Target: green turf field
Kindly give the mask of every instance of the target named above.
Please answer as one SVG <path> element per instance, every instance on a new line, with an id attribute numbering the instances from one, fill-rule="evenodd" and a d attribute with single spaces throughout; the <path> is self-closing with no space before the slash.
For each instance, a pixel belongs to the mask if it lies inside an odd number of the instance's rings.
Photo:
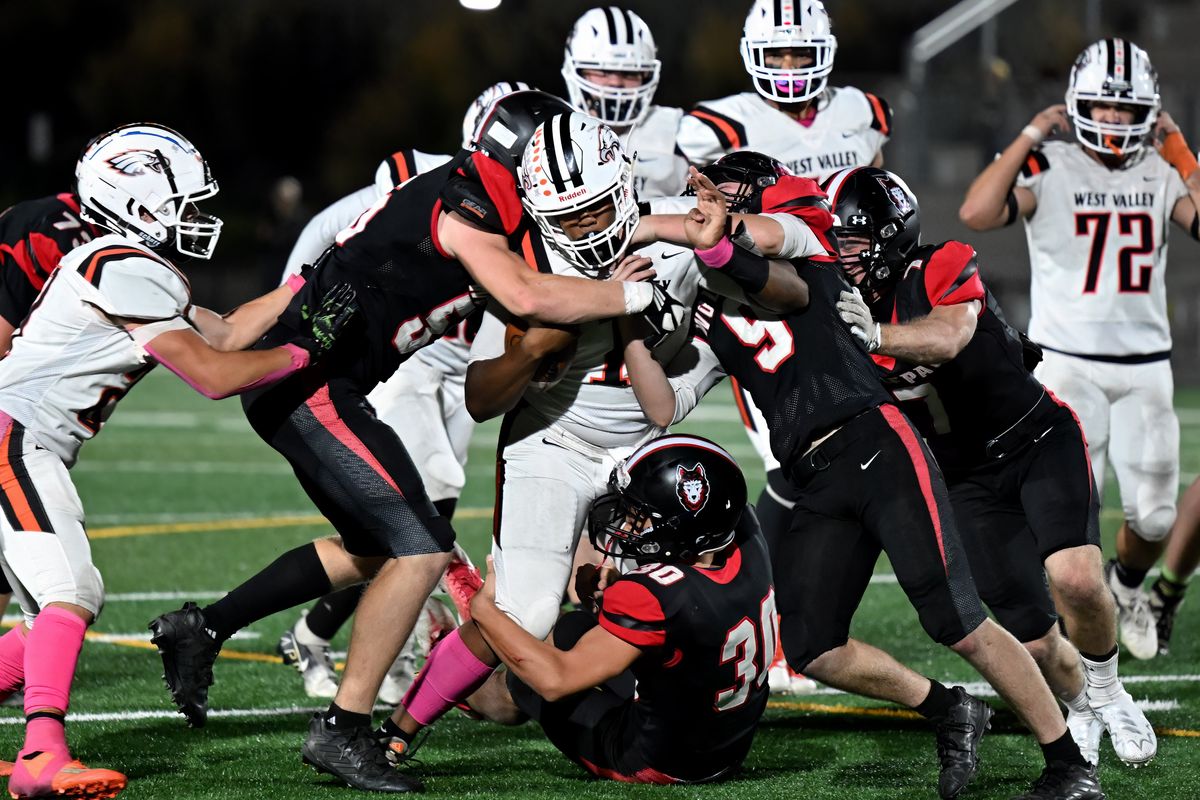
<path id="1" fill-rule="evenodd" d="M 273 656 L 277 637 L 294 619 L 290 614 L 268 618 L 228 645 L 240 658 L 222 658 L 217 665 L 208 727 L 188 731 L 160 681 L 161 662 L 147 641 L 146 622 L 185 599 L 207 600 L 250 575 L 280 552 L 325 532 L 282 460 L 248 430 L 236 401 L 210 403 L 161 370 L 151 375 L 126 399 L 99 439 L 86 447 L 74 474 L 88 514 L 96 562 L 104 574 L 110 599 L 81 658 L 69 730 L 75 753 L 89 764 L 120 769 L 130 776 L 128 798 L 343 798 L 348 791 L 301 765 L 298 752 L 314 702 L 304 696 L 298 676 Z M 632 787 L 591 780 L 546 744 L 535 726 L 505 729 L 454 716 L 440 723 L 420 754 L 424 764 L 417 772 L 437 796 L 526 798 L 658 796 L 716 798 L 935 798 L 936 762 L 931 733 L 907 713 L 851 696 L 828 693 L 772 703 L 742 777 L 732 783 L 710 787 Z M 1121 670 L 1134 697 L 1149 701 L 1160 738 L 1159 758 L 1136 772 L 1121 766 L 1107 744 L 1102 751 L 1102 780 L 1111 799 L 1191 800 L 1200 796 L 1200 610 L 1184 607 L 1170 657 L 1143 664 L 1126 659 Z M 856 618 L 855 635 L 888 649 L 908 664 L 947 683 L 979 680 L 964 663 L 926 640 L 909 605 L 883 565 Z M 983 767 L 965 798 L 1008 798 L 1023 790 L 1041 767 L 1037 746 L 1010 714 L 1002 712 L 982 745 Z M 490 529 L 494 423 L 477 429 L 456 527 L 471 556 L 482 560 Z M 758 493 L 757 462 L 735 419 L 727 389 L 717 389 L 685 428 L 726 443 L 751 474 L 753 497 Z M 1200 392 L 1182 392 L 1178 400 L 1183 427 L 1185 481 L 1200 471 Z M 18 709 L 0 709 L 0 757 L 11 758 L 22 740 Z M 1119 518 L 1111 484 L 1103 526 L 1109 543 Z"/>

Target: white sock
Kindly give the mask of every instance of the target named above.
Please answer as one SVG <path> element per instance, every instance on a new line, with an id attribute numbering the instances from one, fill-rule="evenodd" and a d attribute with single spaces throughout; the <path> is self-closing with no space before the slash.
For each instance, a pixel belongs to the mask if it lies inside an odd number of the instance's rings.
<path id="1" fill-rule="evenodd" d="M 1091 708 L 1087 693 L 1087 685 L 1085 680 L 1084 686 L 1077 696 L 1066 701 L 1066 704 L 1070 710 L 1078 714 L 1086 714 L 1091 713 Z"/>
<path id="2" fill-rule="evenodd" d="M 1118 677 L 1118 655 L 1114 654 L 1110 658 L 1103 661 L 1093 661 L 1081 655 L 1081 660 L 1084 667 L 1087 685 L 1086 690 L 1088 697 L 1093 705 L 1102 704 L 1111 700 L 1123 693 L 1124 689 Z"/>
<path id="3" fill-rule="evenodd" d="M 301 616 L 301 618 L 296 624 L 293 629 L 296 640 L 299 644 L 311 647 L 330 647 L 330 641 L 322 638 L 311 631 L 307 624 L 307 614 Z"/>

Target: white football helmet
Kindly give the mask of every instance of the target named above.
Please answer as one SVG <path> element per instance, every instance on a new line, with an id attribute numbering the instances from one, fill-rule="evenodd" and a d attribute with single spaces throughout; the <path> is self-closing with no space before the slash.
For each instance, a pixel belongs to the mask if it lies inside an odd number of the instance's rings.
<path id="1" fill-rule="evenodd" d="M 579 270 L 590 277 L 605 278 L 623 256 L 640 218 L 633 189 L 632 163 L 615 132 L 595 118 L 578 112 L 567 114 L 558 114 L 538 126 L 526 147 L 519 172 L 525 209 L 535 221 L 546 240 Z M 613 219 L 605 228 L 575 240 L 564 230 L 563 222 L 577 220 L 581 212 L 590 208 L 602 214 L 611 204 Z"/>
<path id="2" fill-rule="evenodd" d="M 740 47 L 745 68 L 753 79 L 755 88 L 764 98 L 783 103 L 803 102 L 818 96 L 824 89 L 833 67 L 837 44 L 827 12 L 819 0 L 755 0 L 746 20 Z M 813 62 L 810 66 L 785 69 L 768 67 L 766 58 L 776 48 L 802 48 L 811 50 Z"/>
<path id="3" fill-rule="evenodd" d="M 567 39 L 562 73 L 572 106 L 582 113 L 589 114 L 613 127 L 628 127 L 641 121 L 649 111 L 660 78 L 661 62 L 656 56 L 656 47 L 652 33 L 642 18 L 631 11 L 611 6 L 589 10 L 578 19 Z M 595 70 L 640 73 L 645 78 L 640 86 L 628 87 L 604 86 L 582 77 L 582 70 Z"/>
<path id="4" fill-rule="evenodd" d="M 1066 98 L 1067 109 L 1079 140 L 1084 146 L 1103 153 L 1126 155 L 1142 150 L 1153 130 L 1161 107 L 1157 75 L 1145 50 L 1126 40 L 1115 37 L 1094 42 L 1082 52 L 1072 68 Z M 1129 125 L 1094 121 L 1090 114 L 1092 102 L 1111 103 L 1131 107 L 1135 112 L 1134 121 Z"/>
<path id="5" fill-rule="evenodd" d="M 463 120 L 462 129 L 463 136 L 462 149 L 472 149 L 477 129 L 484 116 L 484 113 L 495 100 L 517 91 L 529 90 L 533 87 L 522 81 L 500 81 L 486 88 L 479 96 L 474 99 L 468 108 Z"/>
<path id="6" fill-rule="evenodd" d="M 152 124 L 135 124 L 124 126 L 96 138 L 85 149 L 76 167 L 76 180 L 82 215 L 95 223 L 155 249 L 173 246 L 182 254 L 207 259 L 211 257 L 222 226 L 221 219 L 197 212 L 194 202 L 216 195 L 218 187 L 205 160 L 188 140 L 169 128 Z"/>

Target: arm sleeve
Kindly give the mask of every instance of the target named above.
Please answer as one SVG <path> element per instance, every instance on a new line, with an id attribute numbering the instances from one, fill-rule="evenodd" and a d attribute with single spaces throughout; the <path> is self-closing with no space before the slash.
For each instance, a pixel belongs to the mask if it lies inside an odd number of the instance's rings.
<path id="1" fill-rule="evenodd" d="M 924 268 L 925 287 L 931 307 L 955 305 L 977 300 L 982 303 L 985 299 L 984 286 L 978 272 L 977 255 L 973 248 L 961 242 L 952 241 L 946 243 L 931 254 Z"/>
<path id="2" fill-rule="evenodd" d="M 183 278 L 175 269 L 152 257 L 131 256 L 107 261 L 93 273 L 93 283 L 98 291 L 92 301 L 109 316 L 139 320 L 164 320 L 182 316 L 190 303 L 190 292 Z"/>
<path id="3" fill-rule="evenodd" d="M 498 315 L 489 310 L 485 312 L 470 349 L 468 363 L 496 358 L 504 354 L 505 348 L 504 340 L 506 324 Z"/>
<path id="4" fill-rule="evenodd" d="M 640 648 L 651 648 L 663 645 L 666 640 L 666 618 L 658 598 L 643 584 L 631 578 L 620 578 L 604 591 L 599 621 L 601 627 L 618 638 Z"/>
<path id="5" fill-rule="evenodd" d="M 809 178 L 790 176 L 779 179 L 777 183 L 766 188 L 759 197 L 757 210 L 761 213 L 771 215 L 779 214 L 791 216 L 803 223 L 814 238 L 810 245 L 815 252 L 810 252 L 806 257 L 823 261 L 835 260 L 838 254 L 832 230 L 836 220 L 833 214 L 828 198 L 815 181 Z"/>
<path id="6" fill-rule="evenodd" d="M 314 216 L 303 229 L 287 260 L 285 270 L 281 278 L 281 284 L 293 275 L 299 274 L 304 264 L 313 264 L 329 246 L 333 244 L 337 233 L 351 224 L 380 197 L 389 191 L 378 192 L 376 186 L 369 186 L 361 189 L 335 202 Z"/>
<path id="7" fill-rule="evenodd" d="M 763 215 L 776 221 L 783 229 L 784 238 L 780 253 L 777 257 L 785 259 L 804 258 L 815 256 L 824 256 L 829 254 L 826 245 L 809 227 L 801 218 L 789 213 L 770 213 Z"/>
<path id="8" fill-rule="evenodd" d="M 726 375 L 715 354 L 704 339 L 694 336 L 672 360 L 666 369 L 668 380 L 674 391 L 676 400 L 676 409 L 672 424 L 678 424 L 696 407 L 709 390 Z"/>
<path id="9" fill-rule="evenodd" d="M 154 357 L 145 349 L 147 345 L 160 335 L 173 330 L 194 330 L 190 324 L 182 317 L 174 317 L 174 318 L 157 321 L 141 325 L 131 329 L 127 329 L 131 337 L 147 357 L 152 358 Z"/>

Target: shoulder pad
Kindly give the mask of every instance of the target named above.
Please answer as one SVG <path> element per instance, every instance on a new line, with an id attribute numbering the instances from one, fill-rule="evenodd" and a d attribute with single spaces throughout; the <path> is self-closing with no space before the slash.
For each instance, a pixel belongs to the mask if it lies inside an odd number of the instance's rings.
<path id="1" fill-rule="evenodd" d="M 190 289 L 184 276 L 170 264 L 144 248 L 130 244 L 105 246 L 96 251 L 77 266 L 76 271 L 96 289 L 99 296 L 93 301 L 109 316 L 142 320 L 159 320 L 172 318 L 183 314 L 190 302 Z"/>
<path id="2" fill-rule="evenodd" d="M 956 241 L 948 241 L 936 247 L 927 255 L 923 269 L 927 295 L 932 306 L 961 304 L 973 300 L 983 300 L 985 295 L 984 287 L 978 272 L 977 252 L 969 245 Z"/>
<path id="3" fill-rule="evenodd" d="M 638 647 L 653 647 L 663 645 L 666 639 L 666 616 L 660 600 L 652 587 L 653 583 L 644 574 L 634 574 L 623 576 L 604 591 L 599 620 L 600 625 L 611 634 Z"/>
<path id="4" fill-rule="evenodd" d="M 869 92 L 863 92 L 870 107 L 871 115 L 870 127 L 885 136 L 891 136 L 893 114 L 889 104 L 881 97 Z"/>
<path id="5" fill-rule="evenodd" d="M 733 118 L 704 105 L 698 105 L 685 115 L 698 121 L 713 133 L 724 150 L 729 151 L 740 149 L 746 146 L 747 139 L 744 125 Z"/>
<path id="6" fill-rule="evenodd" d="M 1041 149 L 1036 149 L 1031 151 L 1021 169 L 1021 175 L 1026 178 L 1031 178 L 1049 169 L 1051 164 L 1048 159 Z"/>
<path id="7" fill-rule="evenodd" d="M 502 164 L 481 153 L 464 151 L 456 158 L 458 165 L 442 189 L 441 197 L 445 211 L 454 211 L 472 222 L 496 233 L 508 236 L 515 232 L 523 215 L 523 210 L 517 191 L 515 178 Z"/>

